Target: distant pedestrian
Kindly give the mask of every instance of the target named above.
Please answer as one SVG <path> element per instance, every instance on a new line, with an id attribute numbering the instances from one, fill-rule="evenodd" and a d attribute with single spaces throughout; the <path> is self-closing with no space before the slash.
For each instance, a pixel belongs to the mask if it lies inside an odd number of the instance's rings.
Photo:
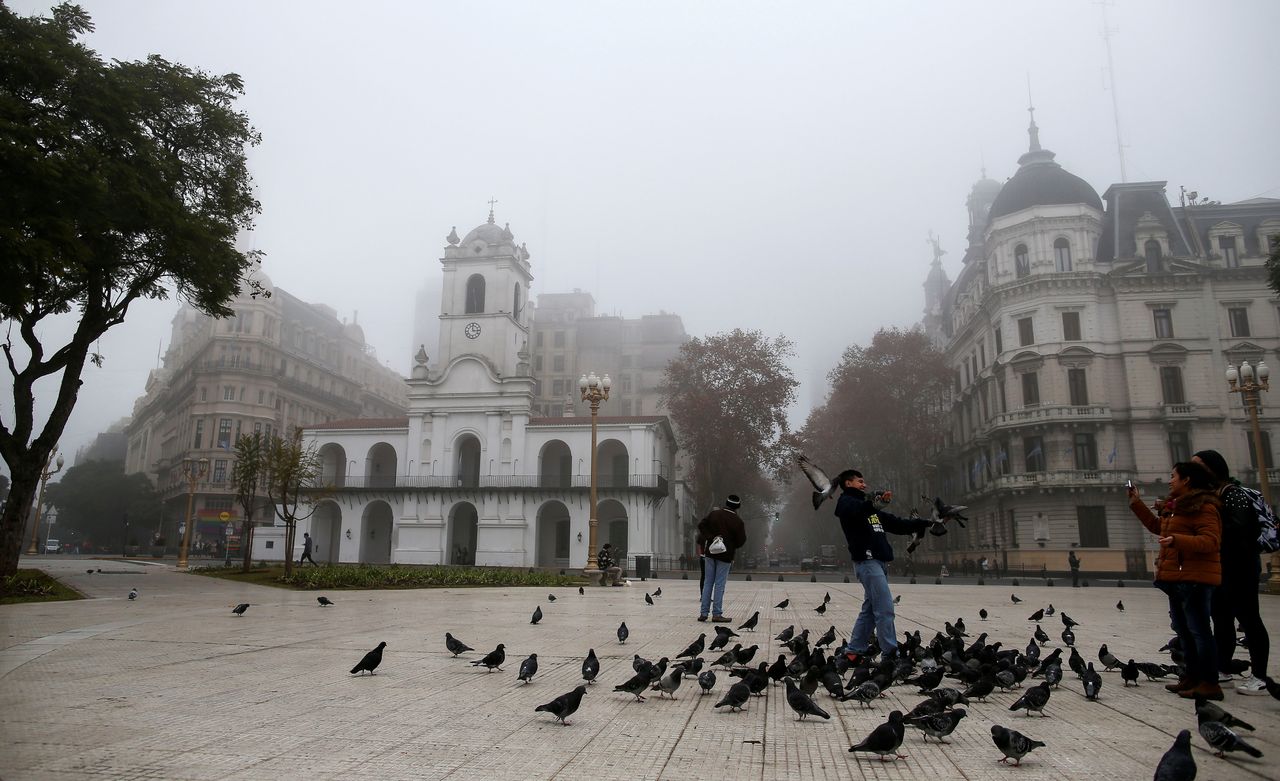
<path id="1" fill-rule="evenodd" d="M 723 614 L 723 596 L 736 551 L 745 545 L 746 537 L 745 526 L 737 511 L 741 504 L 740 497 L 731 494 L 727 498 L 723 508 L 714 509 L 697 526 L 697 541 L 704 553 L 704 576 L 702 580 L 701 601 L 698 621 L 706 621 L 711 610 L 711 620 L 716 623 L 724 623 L 732 620 Z"/>
<path id="2" fill-rule="evenodd" d="M 1081 561 L 1076 555 L 1074 550 L 1069 552 L 1068 561 L 1071 573 L 1073 587 L 1079 587 L 1079 572 L 1081 565 Z"/>
<path id="3" fill-rule="evenodd" d="M 303 551 L 298 563 L 300 566 L 305 561 L 309 561 L 315 566 L 319 566 L 312 557 L 313 541 L 308 532 L 304 532 Z"/>
<path id="4" fill-rule="evenodd" d="M 610 543 L 605 543 L 597 554 L 597 566 L 602 574 L 601 585 L 613 585 L 620 586 L 621 568 L 617 563 Z"/>

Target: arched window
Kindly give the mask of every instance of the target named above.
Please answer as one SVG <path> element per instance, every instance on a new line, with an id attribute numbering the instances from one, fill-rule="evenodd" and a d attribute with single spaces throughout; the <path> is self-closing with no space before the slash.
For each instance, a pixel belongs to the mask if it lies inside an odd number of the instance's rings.
<path id="1" fill-rule="evenodd" d="M 1146 270 L 1150 273 L 1155 273 L 1162 270 L 1162 251 L 1160 242 L 1154 239 L 1148 239 L 1144 245 L 1144 254 L 1146 261 Z"/>
<path id="2" fill-rule="evenodd" d="M 1060 238 L 1054 241 L 1054 245 L 1056 268 L 1057 272 L 1068 272 L 1072 270 L 1072 263 L 1070 243 L 1066 238 Z"/>
<path id="3" fill-rule="evenodd" d="M 514 286 L 512 313 L 513 318 L 518 322 L 519 320 L 521 308 L 521 285 L 517 282 Z"/>
<path id="4" fill-rule="evenodd" d="M 485 280 L 483 276 L 479 274 L 474 274 L 468 279 L 466 289 L 465 308 L 464 313 L 468 314 L 475 313 L 482 313 L 485 308 Z"/>
<path id="5" fill-rule="evenodd" d="M 1026 245 L 1020 244 L 1014 249 L 1015 261 L 1015 271 L 1016 277 L 1021 278 L 1029 275 L 1029 257 Z"/>

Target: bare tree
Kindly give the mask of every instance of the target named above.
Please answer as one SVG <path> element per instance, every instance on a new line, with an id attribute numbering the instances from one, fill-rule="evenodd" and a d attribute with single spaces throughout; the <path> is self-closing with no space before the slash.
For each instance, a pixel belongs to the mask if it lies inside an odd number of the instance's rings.
<path id="1" fill-rule="evenodd" d="M 269 443 L 259 432 L 251 435 L 243 435 L 238 438 L 235 451 L 236 459 L 232 468 L 232 482 L 236 490 L 236 499 L 243 511 L 241 542 L 243 557 L 243 572 L 249 572 L 252 562 L 252 543 L 254 527 L 253 516 L 260 502 L 258 494 L 263 477 L 265 456 Z"/>
<path id="2" fill-rule="evenodd" d="M 285 577 L 291 576 L 293 565 L 292 559 L 297 522 L 310 518 L 318 506 L 317 502 L 321 495 L 316 493 L 315 484 L 321 473 L 322 461 L 314 444 L 303 445 L 300 430 L 296 429 L 288 438 L 274 435 L 265 448 L 263 463 L 263 487 L 272 510 L 286 527 L 285 553 Z"/>

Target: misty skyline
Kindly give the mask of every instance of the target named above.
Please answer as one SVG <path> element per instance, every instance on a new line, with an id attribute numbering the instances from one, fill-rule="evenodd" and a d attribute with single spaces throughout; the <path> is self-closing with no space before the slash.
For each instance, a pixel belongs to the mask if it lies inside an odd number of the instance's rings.
<path id="1" fill-rule="evenodd" d="M 247 89 L 240 106 L 264 137 L 249 160 L 262 208 L 252 240 L 274 285 L 359 322 L 379 358 L 404 374 L 411 363 L 414 293 L 435 275 L 451 227 L 463 235 L 488 217 L 489 206 L 528 248 L 535 281 L 529 295 L 582 289 L 593 293 L 599 314 L 677 313 L 694 337 L 742 326 L 793 339 L 800 402 L 791 419 L 798 426 L 823 389 L 816 384 L 850 344 L 867 344 L 878 327 L 910 327 L 921 318 L 931 230 L 940 237 L 946 271 L 954 280 L 965 245 L 965 197 L 982 172 L 1003 183 L 1027 146 L 1029 80 L 1042 144 L 1099 192 L 1121 180 L 1100 4 L 1089 2 L 1024 2 L 770 5 L 759 3 L 432 3 L 420 4 L 84 2 L 98 29 L 84 40 L 104 58 L 139 59 L 150 53 L 216 73 L 239 72 Z M 1223 202 L 1280 194 L 1280 158 L 1271 135 L 1280 115 L 1267 57 L 1280 6 L 1263 0 L 1207 4 L 1124 0 L 1107 5 L 1128 181 L 1166 180 L 1174 204 L 1180 184 Z M 167 336 L 176 302 L 140 302 L 102 341 L 104 368 L 86 367 L 81 398 L 61 443 L 68 456 L 131 409 Z M 19 13 L 47 13 L 51 3 L 13 2 Z"/>

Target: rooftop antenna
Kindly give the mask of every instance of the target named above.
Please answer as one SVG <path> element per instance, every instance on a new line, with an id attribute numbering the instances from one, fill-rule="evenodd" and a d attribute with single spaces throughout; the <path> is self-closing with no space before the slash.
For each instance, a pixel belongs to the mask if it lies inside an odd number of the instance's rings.
<path id="1" fill-rule="evenodd" d="M 1127 175 L 1125 157 L 1118 106 L 1118 95 L 1116 85 L 1116 77 L 1111 44 L 1111 34 L 1117 30 L 1109 25 L 1107 7 L 1112 4 L 1106 0 L 1099 0 L 1098 4 L 1101 8 L 1103 17 L 1102 36 L 1106 50 L 1108 79 L 1113 107 L 1113 116 L 1117 148 L 1120 168 L 1121 182 L 1127 182 Z"/>
<path id="2" fill-rule="evenodd" d="M 1028 111 L 1030 115 L 1030 122 L 1028 130 L 1030 139 L 1029 144 L 1029 151 L 1033 152 L 1041 150 L 1037 127 L 1034 120 L 1034 113 L 1035 109 L 1033 104 L 1030 77 L 1029 72 L 1027 76 L 1028 100 Z"/>

